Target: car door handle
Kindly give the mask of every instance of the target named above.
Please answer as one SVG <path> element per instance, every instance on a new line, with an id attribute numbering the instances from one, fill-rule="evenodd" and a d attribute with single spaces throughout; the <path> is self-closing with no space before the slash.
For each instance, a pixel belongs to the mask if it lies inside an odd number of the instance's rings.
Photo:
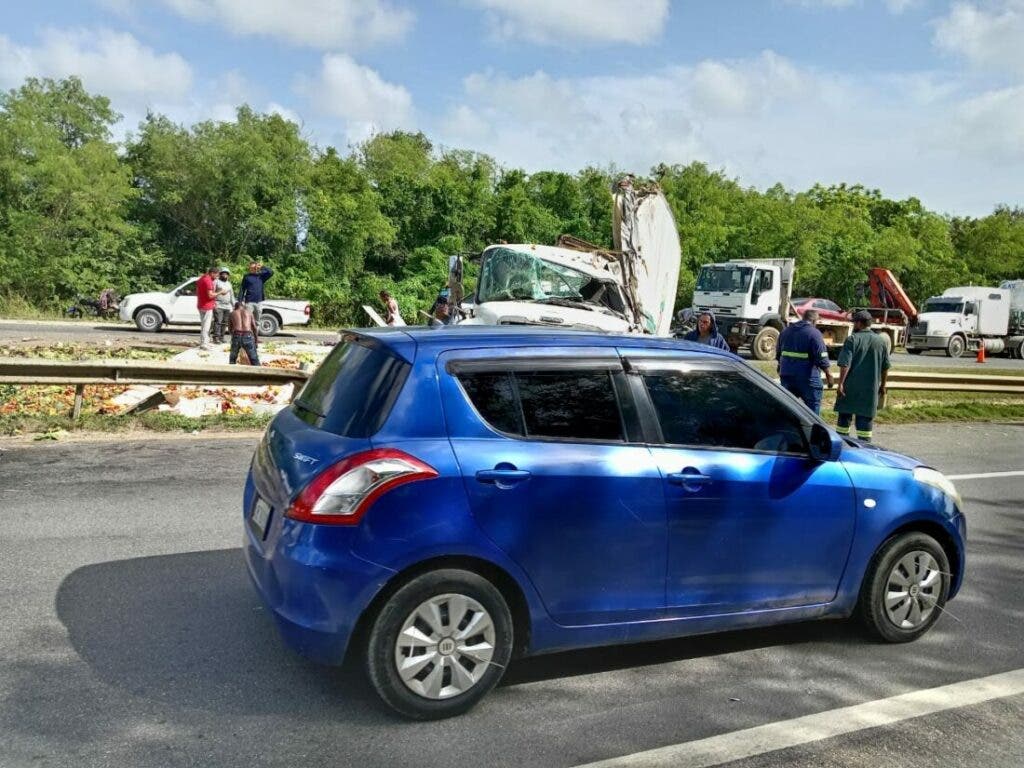
<path id="1" fill-rule="evenodd" d="M 520 470 L 513 467 L 497 467 L 493 469 L 477 471 L 475 476 L 478 482 L 486 484 L 493 484 L 500 488 L 507 488 L 517 484 L 526 480 L 532 475 L 528 470 Z"/>
<path id="2" fill-rule="evenodd" d="M 712 477 L 694 470 L 688 471 L 682 471 L 684 472 L 670 473 L 666 476 L 669 482 L 676 485 L 689 486 L 695 486 L 707 484 L 712 481 Z"/>

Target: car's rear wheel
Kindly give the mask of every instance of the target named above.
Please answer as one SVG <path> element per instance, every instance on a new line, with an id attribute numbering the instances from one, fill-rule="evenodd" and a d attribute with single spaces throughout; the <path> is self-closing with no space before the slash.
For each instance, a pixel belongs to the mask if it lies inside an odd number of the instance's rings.
<path id="1" fill-rule="evenodd" d="M 135 323 L 138 329 L 143 332 L 155 332 L 159 331 L 164 321 L 162 314 L 159 310 L 152 308 L 142 308 L 134 316 Z"/>
<path id="2" fill-rule="evenodd" d="M 861 591 L 859 609 L 861 618 L 870 633 L 879 639 L 893 643 L 908 642 L 916 639 L 928 631 L 942 613 L 950 587 L 950 569 L 948 559 L 941 545 L 932 537 L 917 531 L 894 536 L 879 549 L 870 566 Z"/>
<path id="3" fill-rule="evenodd" d="M 281 327 L 280 322 L 274 314 L 267 312 L 263 312 L 260 317 L 258 329 L 260 337 L 271 337 L 277 334 Z"/>
<path id="4" fill-rule="evenodd" d="M 427 573 L 413 579 L 388 599 L 374 620 L 367 643 L 367 664 L 370 680 L 384 702 L 401 714 L 417 720 L 437 719 L 465 713 L 498 683 L 511 656 L 513 645 L 513 626 L 509 608 L 497 588 L 481 576 L 467 571 L 447 569 Z"/>

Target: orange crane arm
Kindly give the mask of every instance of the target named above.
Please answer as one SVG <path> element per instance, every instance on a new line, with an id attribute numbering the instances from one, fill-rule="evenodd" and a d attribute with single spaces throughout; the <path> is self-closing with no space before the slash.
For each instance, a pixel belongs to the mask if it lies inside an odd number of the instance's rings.
<path id="1" fill-rule="evenodd" d="M 899 282 L 889 269 L 881 268 L 872 268 L 868 270 L 870 301 L 871 306 L 875 308 L 892 309 L 901 309 L 906 315 L 910 325 L 915 325 L 919 311 L 910 299 Z"/>

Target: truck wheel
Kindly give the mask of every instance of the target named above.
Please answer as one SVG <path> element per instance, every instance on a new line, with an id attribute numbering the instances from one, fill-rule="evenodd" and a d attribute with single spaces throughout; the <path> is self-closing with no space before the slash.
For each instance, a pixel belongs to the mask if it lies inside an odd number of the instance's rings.
<path id="1" fill-rule="evenodd" d="M 888 333 L 883 331 L 878 331 L 877 334 L 882 338 L 885 348 L 887 355 L 891 354 L 893 346 L 892 339 Z"/>
<path id="2" fill-rule="evenodd" d="M 950 338 L 946 350 L 947 357 L 958 358 L 963 355 L 966 345 L 965 339 L 961 336 L 954 336 Z"/>
<path id="3" fill-rule="evenodd" d="M 267 312 L 263 312 L 260 317 L 259 326 L 259 335 L 262 337 L 271 337 L 277 334 L 280 329 L 280 322 L 276 316 Z"/>
<path id="4" fill-rule="evenodd" d="M 152 308 L 142 308 L 135 314 L 134 321 L 139 331 L 146 332 L 155 332 L 159 331 L 164 322 L 163 317 L 159 310 Z"/>
<path id="5" fill-rule="evenodd" d="M 912 355 L 918 355 L 922 354 L 923 350 L 918 348 L 909 348 L 908 347 L 907 352 Z"/>
<path id="6" fill-rule="evenodd" d="M 766 326 L 760 330 L 753 341 L 751 347 L 754 358 L 761 361 L 765 361 L 774 360 L 779 336 L 779 331 L 772 326 Z"/>

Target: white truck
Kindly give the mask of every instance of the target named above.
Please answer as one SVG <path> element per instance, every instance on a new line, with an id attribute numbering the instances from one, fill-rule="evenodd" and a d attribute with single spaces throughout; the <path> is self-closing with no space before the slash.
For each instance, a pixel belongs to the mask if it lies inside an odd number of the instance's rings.
<path id="1" fill-rule="evenodd" d="M 795 269 L 795 259 L 741 259 L 703 265 L 697 277 L 694 295 L 694 312 L 709 310 L 715 314 L 719 329 L 734 352 L 747 346 L 756 360 L 774 360 L 780 332 L 786 325 L 799 319 L 791 303 Z M 817 325 L 830 352 L 835 353 L 852 333 L 852 322 L 821 318 Z M 904 341 L 906 329 L 902 324 L 876 321 L 872 329 L 882 336 L 890 350 Z"/>
<path id="2" fill-rule="evenodd" d="M 496 244 L 483 250 L 476 293 L 461 305 L 469 316 L 459 324 L 478 325 L 534 325 L 577 328 L 613 332 L 670 335 L 681 256 L 678 232 L 666 199 L 655 185 L 638 189 L 629 178 L 618 186 L 614 199 L 613 218 L 614 250 L 607 250 L 563 235 L 557 246 L 533 244 Z"/>
<path id="3" fill-rule="evenodd" d="M 919 354 L 927 350 L 944 350 L 947 356 L 955 358 L 984 346 L 986 353 L 999 354 L 1006 351 L 1013 357 L 1024 357 L 1024 281 L 1006 281 L 1001 287 L 965 286 L 949 288 L 940 295 L 928 299 L 909 335 L 907 350 L 912 354 Z"/>
<path id="4" fill-rule="evenodd" d="M 193 277 L 170 291 L 164 292 L 149 292 L 130 294 L 121 299 L 119 310 L 121 321 L 133 322 L 140 331 L 157 332 L 165 325 L 200 325 L 200 318 L 197 305 L 195 284 L 199 277 Z M 267 299 L 262 304 L 262 311 L 259 324 L 259 335 L 267 337 L 274 336 L 284 325 L 304 325 L 309 323 L 311 311 L 310 303 L 301 300 Z"/>

